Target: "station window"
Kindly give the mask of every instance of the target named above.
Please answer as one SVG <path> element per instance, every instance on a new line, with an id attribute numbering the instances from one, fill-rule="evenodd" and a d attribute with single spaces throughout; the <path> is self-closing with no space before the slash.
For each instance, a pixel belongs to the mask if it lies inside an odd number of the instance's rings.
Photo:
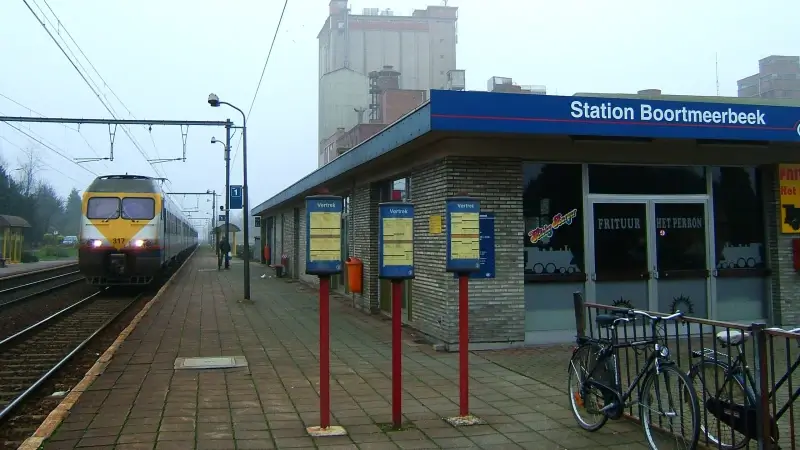
<path id="1" fill-rule="evenodd" d="M 605 165 L 593 164 L 588 166 L 589 186 L 590 193 L 597 194 L 669 195 L 706 194 L 707 190 L 705 172 L 705 168 L 701 166 L 656 166 L 624 165 Z"/>
<path id="2" fill-rule="evenodd" d="M 523 209 L 525 228 L 523 237 L 524 243 L 524 268 L 527 280 L 547 279 L 563 276 L 573 276 L 584 273 L 584 255 L 582 173 L 581 166 L 577 164 L 551 164 L 525 163 L 524 168 Z"/>
<path id="3" fill-rule="evenodd" d="M 119 218 L 119 207 L 120 201 L 118 198 L 108 197 L 93 197 L 89 199 L 87 206 L 87 219 L 115 219 Z"/>
<path id="4" fill-rule="evenodd" d="M 765 232 L 763 216 L 760 176 L 759 171 L 753 167 L 712 167 L 711 174 L 713 185 L 714 219 L 716 256 L 715 264 L 717 269 L 762 269 L 766 267 L 764 241 Z"/>
<path id="5" fill-rule="evenodd" d="M 122 200 L 122 217 L 126 219 L 137 220 L 152 220 L 155 216 L 155 201 L 151 198 L 141 198 L 129 197 Z"/>

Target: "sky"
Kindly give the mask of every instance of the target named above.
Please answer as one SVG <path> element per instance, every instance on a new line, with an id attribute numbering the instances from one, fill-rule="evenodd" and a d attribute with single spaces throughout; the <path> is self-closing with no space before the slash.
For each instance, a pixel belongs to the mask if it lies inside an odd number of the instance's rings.
<path id="1" fill-rule="evenodd" d="M 112 118 L 99 96 L 119 119 L 230 120 L 241 126 L 241 114 L 227 107 L 211 108 L 206 101 L 210 92 L 248 112 L 254 100 L 247 125 L 248 175 L 251 209 L 317 168 L 318 34 L 328 14 L 328 0 L 289 0 L 257 97 L 253 98 L 285 2 L 278 0 L 185 1 L 5 0 L 0 3 L 0 115 L 93 118 Z M 483 91 L 490 76 L 506 76 L 521 84 L 546 85 L 550 94 L 571 95 L 577 92 L 633 92 L 654 87 L 668 94 L 736 96 L 736 80 L 757 72 L 759 59 L 773 54 L 800 55 L 800 3 L 795 0 L 766 0 L 759 5 L 719 0 L 656 2 L 614 0 L 607 2 L 588 1 L 450 0 L 449 5 L 459 7 L 457 65 L 466 71 L 467 89 Z M 97 174 L 125 173 L 167 177 L 169 192 L 225 191 L 223 145 L 209 143 L 212 137 L 224 140 L 224 127 L 117 127 L 113 147 L 114 160 L 76 164 L 74 158 L 109 157 L 111 146 L 108 126 L 12 123 L 31 137 L 0 122 L 0 157 L 12 171 L 25 159 L 23 148 L 31 151 L 43 164 L 39 175 L 64 196 L 74 187 L 82 192 Z M 354 13 L 366 7 L 392 8 L 397 16 L 431 4 L 441 4 L 441 0 L 350 0 Z M 242 184 L 242 150 L 238 131 L 232 141 L 231 184 Z M 211 213 L 207 199 L 188 196 L 181 200 L 185 209 Z M 147 158 L 181 158 L 186 134 L 186 160 L 152 165 Z M 89 81 L 85 82 L 48 33 L 48 29 Z"/>

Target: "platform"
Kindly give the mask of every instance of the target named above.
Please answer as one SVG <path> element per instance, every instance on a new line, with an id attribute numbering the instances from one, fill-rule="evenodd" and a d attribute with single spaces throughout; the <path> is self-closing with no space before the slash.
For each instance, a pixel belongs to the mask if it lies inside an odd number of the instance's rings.
<path id="1" fill-rule="evenodd" d="M 41 261 L 33 263 L 21 263 L 9 264 L 4 268 L 0 268 L 0 279 L 21 274 L 43 270 L 51 269 L 62 266 L 73 264 L 77 264 L 78 260 L 76 259 L 64 259 L 45 261 Z"/>
<path id="2" fill-rule="evenodd" d="M 390 321 L 353 310 L 347 301 L 333 296 L 331 306 L 332 424 L 345 427 L 347 436 L 311 438 L 305 428 L 319 425 L 318 382 L 318 298 L 315 290 L 298 282 L 270 277 L 260 278 L 267 267 L 252 263 L 252 304 L 241 303 L 243 265 L 234 263 L 229 271 L 216 271 L 216 262 L 210 251 L 200 249 L 157 300 L 115 354 L 107 368 L 80 397 L 42 448 L 191 449 L 355 448 L 362 449 L 419 448 L 518 448 L 541 449 L 604 448 L 616 444 L 631 449 L 644 448 L 641 428 L 627 421 L 611 423 L 597 433 L 582 432 L 573 421 L 565 392 L 498 366 L 476 353 L 471 356 L 471 411 L 488 424 L 454 428 L 441 418 L 458 414 L 458 354 L 434 352 L 431 346 L 415 343 L 412 336 L 404 335 L 404 418 L 410 425 L 403 431 L 386 431 L 382 425 L 391 421 L 391 386 Z M 244 367 L 197 369 L 197 364 L 217 364 L 220 360 L 190 361 L 179 357 L 232 357 L 222 363 Z M 548 367 L 546 362 L 541 370 L 565 372 L 566 367 Z"/>

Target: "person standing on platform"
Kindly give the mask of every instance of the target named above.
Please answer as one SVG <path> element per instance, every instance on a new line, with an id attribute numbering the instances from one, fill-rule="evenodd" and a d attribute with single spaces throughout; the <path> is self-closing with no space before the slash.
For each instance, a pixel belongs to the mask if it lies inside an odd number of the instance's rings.
<path id="1" fill-rule="evenodd" d="M 224 258 L 224 266 L 226 270 L 229 269 L 229 252 L 231 251 L 231 247 L 227 239 L 227 237 L 223 237 L 220 241 L 218 247 L 219 252 L 218 257 L 218 270 L 221 270 L 223 258 Z"/>

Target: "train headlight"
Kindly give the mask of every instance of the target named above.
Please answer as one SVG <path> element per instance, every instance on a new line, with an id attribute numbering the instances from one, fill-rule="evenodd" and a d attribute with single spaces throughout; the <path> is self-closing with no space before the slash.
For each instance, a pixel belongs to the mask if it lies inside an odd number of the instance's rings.
<path id="1" fill-rule="evenodd" d="M 91 246 L 95 248 L 97 248 L 101 246 L 102 245 L 102 241 L 97 239 L 91 241 Z"/>
<path id="2" fill-rule="evenodd" d="M 145 240 L 139 239 L 138 239 L 133 242 L 134 247 L 140 248 L 145 246 Z"/>

